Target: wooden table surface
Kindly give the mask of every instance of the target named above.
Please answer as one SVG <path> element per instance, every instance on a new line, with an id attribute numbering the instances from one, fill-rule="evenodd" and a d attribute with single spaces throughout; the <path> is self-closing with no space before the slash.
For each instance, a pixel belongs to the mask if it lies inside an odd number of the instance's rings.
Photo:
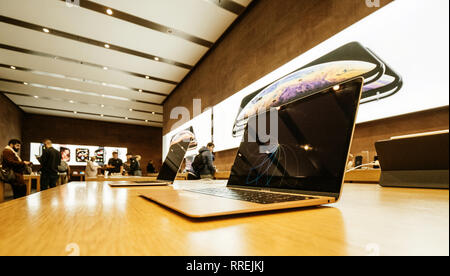
<path id="1" fill-rule="evenodd" d="M 203 220 L 191 220 L 138 196 L 151 189 L 172 189 L 172 187 L 132 188 L 111 188 L 104 182 L 73 182 L 66 185 L 0 204 L 0 255 L 210 255 L 445 255 L 449 255 L 449 190 L 431 190 L 396 188 L 385 188 L 370 184 L 345 184 L 342 201 L 330 206 Z M 173 188 L 204 186 L 187 181 L 177 181 Z M 211 182 L 210 186 L 223 186 L 227 181 Z"/>
<path id="2" fill-rule="evenodd" d="M 344 181 L 346 182 L 361 183 L 379 183 L 380 181 L 381 173 L 381 169 L 360 169 L 358 170 L 353 170 L 346 173 L 345 176 Z"/>

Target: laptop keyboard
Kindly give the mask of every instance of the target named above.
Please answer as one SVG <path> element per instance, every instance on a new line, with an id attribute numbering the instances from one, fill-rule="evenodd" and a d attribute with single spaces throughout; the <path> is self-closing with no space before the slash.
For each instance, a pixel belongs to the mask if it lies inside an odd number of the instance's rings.
<path id="1" fill-rule="evenodd" d="M 256 191 L 225 188 L 208 188 L 206 189 L 188 189 L 187 191 L 203 194 L 221 197 L 236 200 L 244 201 L 261 204 L 270 204 L 297 201 L 313 199 L 318 199 L 315 197 L 311 197 L 295 195 L 273 193 L 269 192 Z"/>

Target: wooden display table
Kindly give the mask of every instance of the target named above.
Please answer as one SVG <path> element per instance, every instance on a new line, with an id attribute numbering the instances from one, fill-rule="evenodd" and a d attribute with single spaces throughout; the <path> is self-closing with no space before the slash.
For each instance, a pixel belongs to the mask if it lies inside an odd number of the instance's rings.
<path id="1" fill-rule="evenodd" d="M 188 176 L 188 173 L 178 173 L 176 177 L 176 180 L 187 180 Z"/>
<path id="2" fill-rule="evenodd" d="M 228 180 L 230 176 L 231 172 L 232 171 L 219 171 L 215 173 L 215 178 L 218 180 Z"/>
<path id="3" fill-rule="evenodd" d="M 438 190 L 395 188 L 383 188 L 377 185 L 346 184 L 343 188 L 343 195 L 340 201 L 327 207 L 308 208 L 201 220 L 189 219 L 139 196 L 147 191 L 155 189 L 196 188 L 201 185 L 186 181 L 179 181 L 172 187 L 111 188 L 107 182 L 75 182 L 0 204 L 0 255 L 70 255 L 75 247 L 80 255 L 252 255 L 260 256 L 275 255 L 449 255 L 449 190 Z M 225 185 L 226 181 L 218 181 L 217 186 Z"/>
<path id="4" fill-rule="evenodd" d="M 41 179 L 40 175 L 34 174 L 30 175 L 24 175 L 24 179 L 27 186 L 27 190 L 26 195 L 30 195 L 31 193 L 32 180 L 35 179 L 36 181 L 36 191 L 39 192 L 40 192 L 41 188 L 40 181 L 41 183 L 40 179 Z"/>
<path id="5" fill-rule="evenodd" d="M 359 170 L 354 170 L 346 173 L 345 176 L 344 181 L 348 183 L 380 183 L 381 171 L 380 169 L 361 169 Z"/>
<path id="6" fill-rule="evenodd" d="M 80 173 L 76 174 L 72 174 L 71 176 L 71 179 L 76 179 L 81 181 L 85 181 L 86 177 L 85 174 L 81 174 Z"/>

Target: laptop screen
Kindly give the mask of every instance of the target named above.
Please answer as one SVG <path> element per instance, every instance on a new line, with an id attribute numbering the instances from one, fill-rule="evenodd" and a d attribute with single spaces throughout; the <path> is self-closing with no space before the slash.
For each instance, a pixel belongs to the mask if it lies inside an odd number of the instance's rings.
<path id="1" fill-rule="evenodd" d="M 310 95 L 279 107 L 275 119 L 271 120 L 267 111 L 249 119 L 243 138 L 234 163 L 228 185 L 295 190 L 310 194 L 325 195 L 339 197 L 352 135 L 363 82 L 362 77 Z M 267 137 L 261 138 L 271 130 L 271 124 L 277 124 L 278 134 L 277 141 L 268 141 Z M 263 115 L 266 119 L 262 120 Z"/>
<path id="2" fill-rule="evenodd" d="M 193 140 L 195 142 L 195 137 L 192 126 L 190 128 L 180 132 L 174 135 L 171 140 L 171 144 L 166 158 L 162 166 L 157 178 L 159 180 L 174 181 L 182 163 L 189 146 Z"/>

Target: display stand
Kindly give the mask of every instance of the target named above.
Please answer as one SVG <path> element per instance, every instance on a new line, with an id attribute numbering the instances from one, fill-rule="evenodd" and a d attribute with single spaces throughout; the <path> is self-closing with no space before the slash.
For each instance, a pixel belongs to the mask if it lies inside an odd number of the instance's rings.
<path id="1" fill-rule="evenodd" d="M 406 170 L 402 171 L 383 171 L 381 175 L 380 185 L 384 187 L 393 187 L 424 188 L 445 189 L 449 189 L 449 170 L 422 170 L 408 171 Z"/>

